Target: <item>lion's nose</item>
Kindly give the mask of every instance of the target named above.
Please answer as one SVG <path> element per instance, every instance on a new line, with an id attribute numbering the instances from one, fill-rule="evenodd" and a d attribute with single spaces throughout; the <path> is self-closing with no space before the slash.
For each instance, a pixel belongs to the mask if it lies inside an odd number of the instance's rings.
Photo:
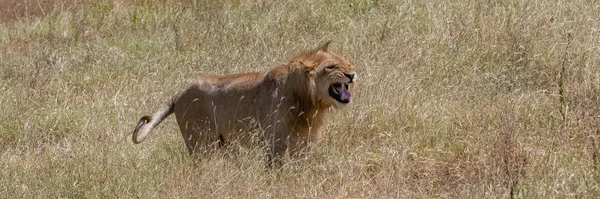
<path id="1" fill-rule="evenodd" d="M 355 82 L 355 73 L 350 74 L 348 73 L 344 73 L 344 75 L 350 79 L 350 83 Z"/>

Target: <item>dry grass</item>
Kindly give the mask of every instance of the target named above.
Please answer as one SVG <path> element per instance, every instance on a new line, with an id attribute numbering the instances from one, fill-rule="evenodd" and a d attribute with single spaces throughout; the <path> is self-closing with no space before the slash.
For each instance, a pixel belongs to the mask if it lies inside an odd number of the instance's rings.
<path id="1" fill-rule="evenodd" d="M 231 1 L 227 2 L 207 1 L 125 1 L 79 2 L 77 7 L 44 9 L 44 13 L 26 16 L 16 6 L 0 26 L 0 191 L 0 195 L 9 198 L 131 198 L 411 198 L 446 197 L 450 198 L 515 197 L 531 198 L 600 197 L 600 4 L 595 1 L 428 1 L 350 1 L 319 1 Z M 187 154 L 173 117 L 164 121 L 144 144 L 131 144 L 130 134 L 139 116 L 152 112 L 198 75 L 265 70 L 297 52 L 332 39 L 333 49 L 347 56 L 357 67 L 361 82 L 352 105 L 331 115 L 325 131 L 325 138 L 306 159 L 292 162 L 279 171 L 265 172 L 261 149 L 242 149 L 231 158 L 223 151 L 195 164 Z M 66 0 L 48 4 L 65 5 Z"/>

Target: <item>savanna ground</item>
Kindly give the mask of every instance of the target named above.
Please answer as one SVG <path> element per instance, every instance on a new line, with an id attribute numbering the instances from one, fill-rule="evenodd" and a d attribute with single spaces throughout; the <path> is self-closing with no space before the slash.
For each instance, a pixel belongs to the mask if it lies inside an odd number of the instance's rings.
<path id="1" fill-rule="evenodd" d="M 1 1 L 0 28 L 0 194 L 3 198 L 131 198 L 396 198 L 449 197 L 453 198 L 510 197 L 537 198 L 560 197 L 600 198 L 600 3 L 596 1 L 493 0 L 489 1 L 272 1 L 35 1 Z M 353 104 L 330 115 L 323 139 L 305 159 L 290 162 L 280 170 L 265 171 L 262 149 L 241 149 L 233 157 L 225 150 L 196 163 L 188 155 L 173 116 L 164 121 L 143 144 L 133 145 L 130 134 L 141 115 L 153 113 L 159 106 L 200 75 L 266 70 L 298 52 L 314 47 L 328 40 L 333 40 L 332 48 L 354 63 L 360 77 Z"/>

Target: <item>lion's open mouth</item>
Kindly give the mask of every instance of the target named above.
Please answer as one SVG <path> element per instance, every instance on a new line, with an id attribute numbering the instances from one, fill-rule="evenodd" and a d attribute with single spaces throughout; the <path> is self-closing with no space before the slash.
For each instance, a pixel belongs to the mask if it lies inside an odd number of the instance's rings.
<path id="1" fill-rule="evenodd" d="M 345 104 L 350 102 L 350 99 L 351 95 L 348 89 L 349 84 L 347 83 L 333 83 L 329 88 L 329 95 L 336 100 L 341 103 L 343 103 Z"/>

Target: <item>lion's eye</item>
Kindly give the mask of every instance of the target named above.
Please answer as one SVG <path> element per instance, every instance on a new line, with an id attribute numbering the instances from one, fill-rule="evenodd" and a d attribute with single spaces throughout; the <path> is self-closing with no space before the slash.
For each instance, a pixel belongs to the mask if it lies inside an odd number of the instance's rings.
<path id="1" fill-rule="evenodd" d="M 332 70 L 330 69 L 334 69 L 338 66 L 334 65 L 329 65 L 331 66 L 327 66 L 326 68 Z"/>

